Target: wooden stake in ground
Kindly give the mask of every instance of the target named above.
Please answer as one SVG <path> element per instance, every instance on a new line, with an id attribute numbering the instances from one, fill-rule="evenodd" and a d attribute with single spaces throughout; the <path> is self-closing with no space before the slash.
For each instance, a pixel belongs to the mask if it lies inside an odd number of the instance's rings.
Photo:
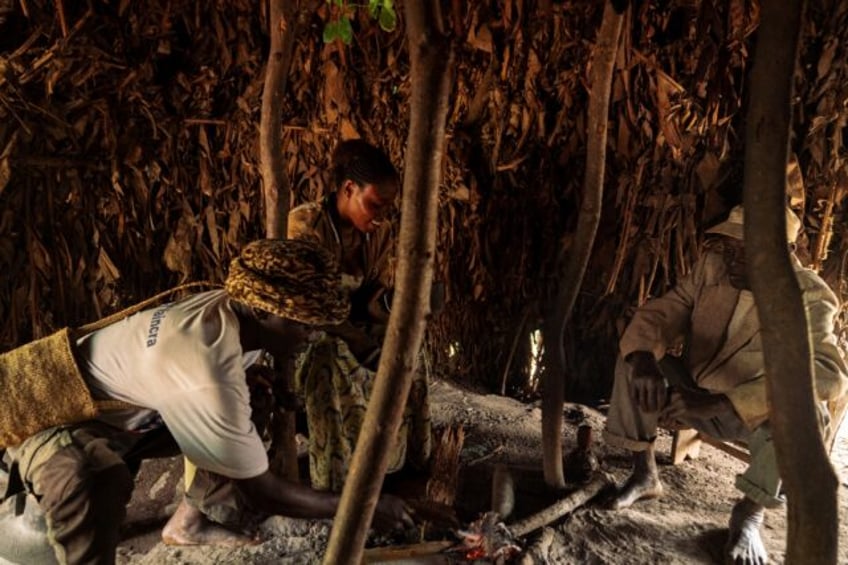
<path id="1" fill-rule="evenodd" d="M 416 0 L 405 4 L 411 71 L 410 125 L 404 171 L 400 235 L 396 281 L 397 292 L 388 326 L 375 384 L 355 450 L 349 474 L 345 483 L 324 560 L 326 565 L 359 564 L 362 558 L 365 539 L 373 517 L 388 463 L 389 449 L 399 429 L 422 339 L 432 283 L 435 251 L 438 193 L 443 158 L 453 55 L 444 32 L 439 0 Z"/>
<path id="2" fill-rule="evenodd" d="M 759 315 L 769 398 L 771 403 L 770 420 L 780 471 L 788 501 L 788 522 L 786 563 L 836 563 L 838 545 L 837 478 L 831 465 L 817 424 L 813 361 L 806 313 L 786 243 L 786 180 L 792 107 L 793 78 L 803 11 L 802 0 L 787 0 L 763 4 L 751 79 L 751 93 L 746 126 L 744 180 L 744 200 L 745 212 L 744 235 L 748 274 Z"/>

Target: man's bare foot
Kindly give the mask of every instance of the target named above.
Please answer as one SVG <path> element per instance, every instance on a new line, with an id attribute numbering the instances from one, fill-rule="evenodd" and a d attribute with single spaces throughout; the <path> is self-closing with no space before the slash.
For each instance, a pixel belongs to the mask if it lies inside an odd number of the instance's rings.
<path id="1" fill-rule="evenodd" d="M 764 520 L 764 507 L 746 497 L 734 505 L 729 523 L 729 532 L 726 550 L 726 563 L 733 565 L 765 565 L 769 560 L 760 533 L 760 529 Z"/>
<path id="2" fill-rule="evenodd" d="M 185 546 L 202 545 L 209 545 L 225 547 L 234 547 L 259 544 L 259 539 L 232 531 L 210 521 L 197 509 L 189 505 L 186 501 L 182 500 L 162 531 L 162 541 L 167 545 L 181 545 Z"/>
<path id="3" fill-rule="evenodd" d="M 663 488 L 657 471 L 653 448 L 649 447 L 645 451 L 634 453 L 634 467 L 631 475 L 610 503 L 610 507 L 615 510 L 620 510 L 628 507 L 638 500 L 657 498 L 663 494 Z"/>

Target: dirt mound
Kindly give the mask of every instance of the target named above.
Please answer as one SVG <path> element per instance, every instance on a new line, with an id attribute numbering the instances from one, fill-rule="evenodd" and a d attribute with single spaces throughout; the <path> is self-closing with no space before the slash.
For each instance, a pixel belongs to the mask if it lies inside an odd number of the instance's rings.
<path id="1" fill-rule="evenodd" d="M 665 431 L 657 440 L 658 463 L 667 494 L 659 500 L 641 502 L 624 511 L 612 512 L 593 502 L 554 524 L 549 560 L 553 563 L 610 564 L 682 564 L 719 562 L 726 536 L 726 526 L 731 506 L 739 495 L 733 486 L 734 476 L 745 468 L 741 461 L 708 446 L 702 446 L 700 458 L 676 466 L 670 465 L 671 435 Z M 329 535 L 330 522 L 273 517 L 262 524 L 263 544 L 244 549 L 174 548 L 159 543 L 159 532 L 172 509 L 181 473 L 181 459 L 177 459 L 145 463 L 129 509 L 125 539 L 120 548 L 118 563 L 132 565 L 266 563 L 320 563 Z M 497 395 L 481 395 L 441 381 L 431 385 L 434 425 L 462 423 L 467 435 L 462 455 L 463 472 L 459 495 L 466 515 L 487 505 L 488 480 L 493 464 L 501 462 L 527 469 L 541 466 L 541 411 L 538 404 L 526 404 Z M 564 450 L 573 446 L 578 423 L 590 423 L 599 439 L 605 416 L 601 412 L 579 405 L 565 405 Z M 773 563 L 783 563 L 786 526 L 786 511 L 768 511 L 763 537 Z M 596 446 L 603 467 L 620 482 L 629 474 L 629 454 L 603 445 L 598 438 Z M 848 470 L 848 439 L 841 434 L 834 451 L 834 463 L 845 483 Z M 841 539 L 848 535 L 848 504 L 843 496 L 840 502 Z M 839 562 L 848 562 L 848 548 L 841 547 Z M 524 540 L 529 543 L 539 536 L 538 532 Z"/>

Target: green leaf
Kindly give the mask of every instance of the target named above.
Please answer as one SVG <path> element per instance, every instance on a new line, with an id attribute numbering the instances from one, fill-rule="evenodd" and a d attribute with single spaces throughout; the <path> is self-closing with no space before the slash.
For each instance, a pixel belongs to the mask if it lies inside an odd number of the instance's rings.
<path id="1" fill-rule="evenodd" d="M 397 25 L 397 17 L 395 12 L 392 7 L 388 5 L 389 2 L 386 3 L 380 12 L 379 21 L 380 28 L 387 32 L 391 32 L 394 31 Z"/>
<path id="2" fill-rule="evenodd" d="M 381 0 L 369 0 L 368 5 L 368 10 L 369 16 L 373 19 L 378 19 L 378 14 L 382 4 Z"/>
<path id="3" fill-rule="evenodd" d="M 338 21 L 338 36 L 345 44 L 349 45 L 352 41 L 353 35 L 353 31 L 351 23 L 349 19 L 345 15 Z"/>
<path id="4" fill-rule="evenodd" d="M 326 43 L 331 43 L 339 38 L 339 23 L 335 21 L 331 21 L 326 23 L 323 32 L 323 41 Z"/>

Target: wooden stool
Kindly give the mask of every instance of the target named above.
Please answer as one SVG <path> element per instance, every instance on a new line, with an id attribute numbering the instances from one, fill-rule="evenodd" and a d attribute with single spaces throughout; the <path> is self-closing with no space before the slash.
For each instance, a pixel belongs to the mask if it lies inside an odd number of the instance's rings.
<path id="1" fill-rule="evenodd" d="M 673 435 L 671 453 L 672 464 L 677 465 L 683 462 L 686 458 L 695 459 L 700 455 L 701 444 L 705 443 L 723 451 L 746 463 L 750 461 L 750 455 L 743 442 L 728 441 L 717 439 L 691 428 L 675 430 Z"/>

